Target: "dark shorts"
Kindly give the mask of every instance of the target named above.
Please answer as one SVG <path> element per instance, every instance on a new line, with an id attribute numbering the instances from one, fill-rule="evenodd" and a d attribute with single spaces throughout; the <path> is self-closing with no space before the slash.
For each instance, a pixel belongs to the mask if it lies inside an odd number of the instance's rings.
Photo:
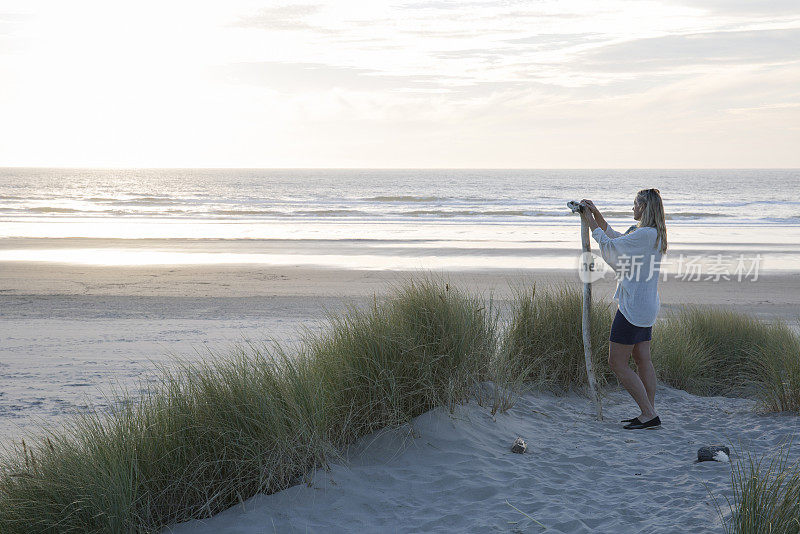
<path id="1" fill-rule="evenodd" d="M 652 332 L 652 327 L 644 327 L 636 326 L 630 323 L 618 309 L 612 324 L 609 340 L 620 344 L 632 345 L 643 341 L 647 341 L 651 340 Z"/>

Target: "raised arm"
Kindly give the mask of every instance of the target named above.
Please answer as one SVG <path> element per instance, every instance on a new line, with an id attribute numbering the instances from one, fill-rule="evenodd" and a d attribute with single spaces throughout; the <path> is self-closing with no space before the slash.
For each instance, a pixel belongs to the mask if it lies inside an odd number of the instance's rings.
<path id="1" fill-rule="evenodd" d="M 591 200 L 583 199 L 580 203 L 588 207 L 589 211 L 594 218 L 598 226 L 605 232 L 607 228 L 607 223 L 602 215 L 600 211 L 594 204 Z"/>
<path id="2" fill-rule="evenodd" d="M 636 255 L 640 255 L 647 242 L 648 234 L 643 230 L 623 235 L 618 234 L 618 237 L 611 237 L 598 226 L 592 232 L 592 236 L 598 244 L 603 259 L 616 270 L 618 266 L 620 256 L 625 256 L 632 257 Z"/>
<path id="3" fill-rule="evenodd" d="M 597 226 L 603 230 L 609 237 L 614 238 L 621 236 L 623 234 L 613 229 L 606 221 L 599 210 L 591 200 L 585 199 L 580 202 L 589 208 L 589 212 L 593 217 Z M 590 222 L 590 228 L 594 230 Z"/>

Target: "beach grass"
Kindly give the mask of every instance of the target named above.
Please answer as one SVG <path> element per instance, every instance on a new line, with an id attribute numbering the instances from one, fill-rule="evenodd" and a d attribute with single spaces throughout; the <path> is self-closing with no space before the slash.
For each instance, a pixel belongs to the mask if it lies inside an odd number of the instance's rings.
<path id="1" fill-rule="evenodd" d="M 720 506 L 716 505 L 727 534 L 761 534 L 765 533 L 786 534 L 800 534 L 800 462 L 789 463 L 790 444 L 786 444 L 776 452 L 756 458 L 751 453 L 737 454 L 739 458 L 732 465 L 731 478 L 733 493 L 733 501 L 729 500 L 730 516 L 726 521 Z"/>
<path id="2" fill-rule="evenodd" d="M 506 365 L 529 382 L 540 388 L 558 392 L 583 389 L 587 383 L 581 323 L 582 311 L 582 292 L 579 287 L 565 284 L 553 286 L 532 285 L 516 288 L 507 324 L 502 336 L 501 354 L 507 361 Z M 615 311 L 607 301 L 593 299 L 590 313 L 592 354 L 597 383 L 601 387 L 614 377 L 607 362 L 609 342 L 608 334 Z"/>
<path id="3" fill-rule="evenodd" d="M 467 400 L 480 382 L 491 379 L 496 339 L 494 315 L 482 298 L 469 296 L 443 283 L 429 279 L 407 283 L 385 300 L 364 309 L 352 308 L 342 315 L 332 316 L 320 335 L 307 333 L 299 350 L 289 353 L 276 345 L 244 346 L 227 355 L 199 363 L 182 362 L 162 371 L 161 380 L 138 399 L 126 398 L 104 413 L 91 410 L 71 419 L 63 429 L 32 437 L 6 450 L 0 470 L 0 531 L 4 533 L 57 532 L 155 532 L 167 525 L 210 516 L 259 493 L 274 493 L 299 482 L 312 468 L 340 458 L 349 444 L 371 431 L 402 424 L 436 406 L 453 406 Z"/>
<path id="4" fill-rule="evenodd" d="M 581 329 L 582 294 L 579 286 L 517 286 L 503 330 L 492 300 L 464 292 L 430 276 L 394 287 L 385 298 L 329 316 L 320 332 L 305 332 L 299 345 L 288 349 L 277 343 L 239 345 L 232 351 L 194 363 L 179 359 L 160 369 L 158 382 L 146 385 L 140 397 L 122 393 L 107 410 L 88 410 L 65 421 L 64 427 L 29 436 L 5 450 L 0 465 L 0 533 L 56 532 L 155 532 L 168 525 L 213 515 L 258 493 L 273 493 L 303 481 L 313 468 L 345 459 L 349 444 L 374 431 L 403 424 L 434 407 L 452 408 L 472 398 L 490 405 L 493 413 L 512 407 L 514 391 L 522 385 L 557 392 L 583 389 L 587 383 Z M 769 410 L 797 410 L 800 405 L 800 341 L 785 324 L 767 324 L 745 314 L 687 306 L 670 315 L 654 327 L 653 359 L 662 381 L 697 394 L 753 395 Z M 593 358 L 600 387 L 614 379 L 607 363 L 608 333 L 615 312 L 610 302 L 594 299 L 591 312 Z M 740 484 L 741 496 L 750 489 Z"/>
<path id="5" fill-rule="evenodd" d="M 700 395 L 717 395 L 758 397 L 767 411 L 797 410 L 800 405 L 800 338 L 783 322 L 766 323 L 750 315 L 729 310 L 706 307 L 683 306 L 655 325 L 652 346 L 652 358 L 660 378 L 670 385 Z"/>
<path id="6" fill-rule="evenodd" d="M 783 321 L 768 323 L 748 314 L 730 310 L 698 306 L 683 306 L 668 314 L 654 326 L 651 353 L 659 379 L 672 386 L 702 396 L 725 395 L 759 399 L 762 411 L 800 411 L 800 337 Z M 533 386 L 558 393 L 583 388 L 587 382 L 581 333 L 582 293 L 578 285 L 539 286 L 532 284 L 516 288 L 507 323 L 501 334 L 500 353 L 507 369 Z M 606 300 L 593 298 L 591 313 L 591 338 L 594 367 L 600 387 L 616 381 L 607 363 L 609 329 L 614 316 L 614 306 Z"/>
<path id="7" fill-rule="evenodd" d="M 780 349 L 766 354 L 757 360 L 756 370 L 760 386 L 758 390 L 758 396 L 764 410 L 773 412 L 790 411 L 800 412 L 800 337 L 791 331 L 787 333 L 785 328 L 781 327 L 780 332 L 785 343 Z"/>

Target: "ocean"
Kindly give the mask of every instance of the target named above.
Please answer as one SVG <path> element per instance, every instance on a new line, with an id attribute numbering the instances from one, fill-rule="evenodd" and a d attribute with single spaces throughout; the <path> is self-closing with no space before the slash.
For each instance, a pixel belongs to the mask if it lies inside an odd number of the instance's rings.
<path id="1" fill-rule="evenodd" d="M 0 261 L 47 261 L 95 264 L 151 264 L 254 263 L 270 265 L 307 265 L 377 269 L 530 268 L 572 268 L 579 219 L 566 208 L 566 201 L 590 197 L 614 227 L 626 228 L 632 224 L 632 201 L 638 189 L 656 187 L 662 192 L 673 251 L 766 253 L 764 268 L 784 269 L 798 267 L 800 200 L 795 196 L 800 184 L 800 170 L 449 170 L 109 169 L 50 169 L 0 168 Z"/>
<path id="2" fill-rule="evenodd" d="M 567 200 L 590 197 L 613 217 L 629 215 L 636 190 L 651 187 L 660 188 L 669 219 L 674 222 L 709 222 L 800 223 L 800 198 L 792 198 L 800 185 L 800 170 L 373 170 L 145 169 L 123 170 L 0 168 L 0 214 L 4 222 L 45 216 L 63 221 L 85 218 L 120 220 L 135 218 L 167 218 L 178 221 L 213 220 L 229 221 L 278 220 L 412 221 L 511 222 L 522 224 L 559 221 L 571 215 L 564 206 Z"/>

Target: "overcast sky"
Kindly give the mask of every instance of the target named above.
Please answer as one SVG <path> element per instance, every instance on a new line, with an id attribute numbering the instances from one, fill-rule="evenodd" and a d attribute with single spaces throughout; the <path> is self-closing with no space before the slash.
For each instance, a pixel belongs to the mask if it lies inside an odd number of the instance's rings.
<path id="1" fill-rule="evenodd" d="M 800 167 L 800 1 L 699 0 L 645 1 L 377 1 L 306 3 L 235 1 L 0 1 L 0 165 L 43 166 L 627 168 Z"/>

